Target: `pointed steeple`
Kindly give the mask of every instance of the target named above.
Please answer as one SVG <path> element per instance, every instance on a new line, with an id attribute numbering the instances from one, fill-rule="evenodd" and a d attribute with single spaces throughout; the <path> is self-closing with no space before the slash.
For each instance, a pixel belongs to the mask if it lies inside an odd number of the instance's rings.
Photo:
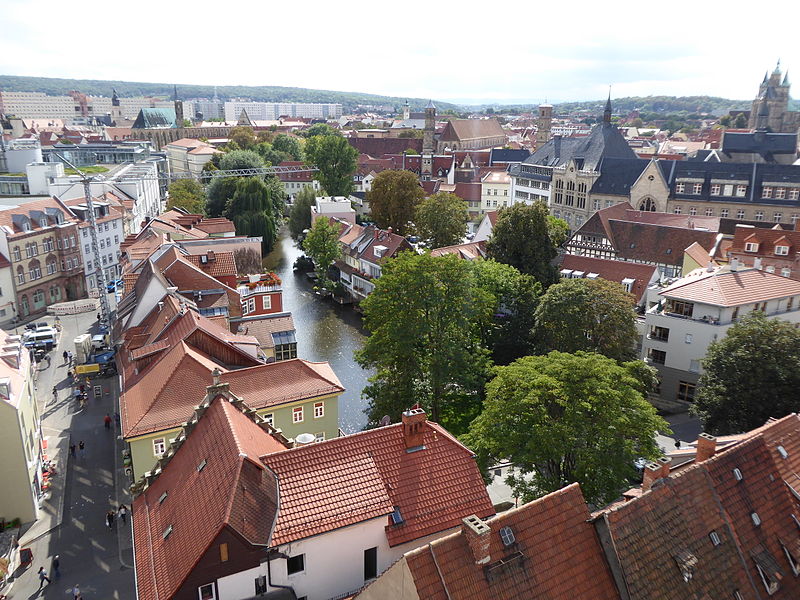
<path id="1" fill-rule="evenodd" d="M 213 99 L 215 102 L 218 101 L 217 88 L 217 86 L 214 86 L 214 94 Z"/>
<path id="2" fill-rule="evenodd" d="M 610 94 L 610 86 L 609 88 L 609 93 L 603 116 L 603 121 L 606 123 L 611 123 L 611 118 L 612 110 Z"/>
<path id="3" fill-rule="evenodd" d="M 762 85 L 764 85 L 768 83 L 769 76 L 768 72 L 765 72 L 764 79 L 763 77 Z"/>
<path id="4" fill-rule="evenodd" d="M 780 74 L 780 59 L 778 59 L 777 62 L 774 72 L 774 74 Z"/>
<path id="5" fill-rule="evenodd" d="M 434 109 L 436 108 L 434 104 L 431 99 L 426 107 L 426 109 Z"/>
<path id="6" fill-rule="evenodd" d="M 787 72 L 785 74 L 783 81 L 781 85 L 784 87 L 789 87 L 790 85 L 790 83 L 788 77 L 788 69 Z"/>
<path id="7" fill-rule="evenodd" d="M 174 86 L 173 101 L 177 102 L 178 100 L 177 87 L 175 84 Z"/>
<path id="8" fill-rule="evenodd" d="M 120 102 L 116 91 L 113 87 L 112 90 L 112 106 L 120 106 Z"/>

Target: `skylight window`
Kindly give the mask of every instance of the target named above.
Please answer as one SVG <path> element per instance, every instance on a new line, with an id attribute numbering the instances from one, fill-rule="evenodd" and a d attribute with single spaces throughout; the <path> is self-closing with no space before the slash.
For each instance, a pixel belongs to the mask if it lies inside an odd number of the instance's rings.
<path id="1" fill-rule="evenodd" d="M 398 507 L 396 507 L 391 514 L 391 518 L 394 525 L 399 525 L 404 523 L 404 520 Z"/>
<path id="2" fill-rule="evenodd" d="M 755 526 L 760 526 L 761 522 L 761 520 L 757 512 L 753 512 L 752 514 L 751 512 L 751 518 Z"/>
<path id="3" fill-rule="evenodd" d="M 172 525 L 169 525 L 164 531 L 161 537 L 165 540 L 169 537 L 173 530 L 173 529 Z"/>
<path id="4" fill-rule="evenodd" d="M 779 454 L 783 459 L 787 459 L 788 457 L 788 453 L 782 445 L 777 446 L 777 448 Z"/>
<path id="5" fill-rule="evenodd" d="M 733 475 L 737 482 L 738 481 L 742 481 L 743 479 L 743 475 L 740 469 L 734 467 L 733 471 Z"/>
<path id="6" fill-rule="evenodd" d="M 207 464 L 207 460 L 205 459 L 203 459 L 197 466 L 196 468 L 198 472 L 200 472 L 205 468 Z"/>
<path id="7" fill-rule="evenodd" d="M 503 543 L 505 547 L 509 547 L 515 543 L 515 536 L 512 529 L 507 526 L 503 527 L 499 530 L 499 534 Z"/>
<path id="8" fill-rule="evenodd" d="M 167 497 L 167 493 L 166 491 L 162 493 L 158 500 L 159 504 L 162 504 Z"/>
<path id="9" fill-rule="evenodd" d="M 709 537 L 714 547 L 721 545 L 721 539 L 719 535 L 716 531 L 712 531 L 709 535 Z"/>

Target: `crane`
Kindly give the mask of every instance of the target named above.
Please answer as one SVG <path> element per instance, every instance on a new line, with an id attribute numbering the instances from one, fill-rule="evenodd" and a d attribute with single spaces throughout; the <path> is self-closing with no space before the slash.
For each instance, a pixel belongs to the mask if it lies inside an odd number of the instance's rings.
<path id="1" fill-rule="evenodd" d="M 123 181 L 127 178 L 124 173 L 117 178 L 109 179 L 100 175 L 89 176 L 61 155 L 56 153 L 58 159 L 68 165 L 78 173 L 83 186 L 89 220 L 93 263 L 96 268 L 95 276 L 99 291 L 100 307 L 100 326 L 110 326 L 110 308 L 106 292 L 107 284 L 105 274 L 101 265 L 101 256 L 99 250 L 96 221 L 91 190 L 91 183 Z M 201 180 L 209 180 L 217 178 L 236 177 L 248 177 L 266 175 L 276 175 L 299 172 L 313 172 L 319 170 L 315 167 L 308 165 L 284 166 L 210 171 L 202 176 Z M 174 174 L 160 174 L 153 177 L 130 176 L 130 179 L 143 180 L 173 181 L 183 179 L 196 179 L 191 173 L 176 173 Z"/>

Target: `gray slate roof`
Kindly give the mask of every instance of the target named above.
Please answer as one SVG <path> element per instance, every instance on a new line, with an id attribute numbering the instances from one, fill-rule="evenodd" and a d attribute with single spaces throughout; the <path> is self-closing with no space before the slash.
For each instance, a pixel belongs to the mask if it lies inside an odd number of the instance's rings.
<path id="1" fill-rule="evenodd" d="M 582 169 L 595 170 L 602 159 L 609 158 L 636 159 L 636 154 L 629 146 L 617 127 L 610 123 L 602 122 L 594 126 L 587 137 L 554 137 L 523 162 L 527 164 L 547 166 L 562 166 L 574 158 Z"/>
<path id="2" fill-rule="evenodd" d="M 174 108 L 142 108 L 131 128 L 141 129 L 162 128 L 178 128 L 176 114 Z"/>
<path id="3" fill-rule="evenodd" d="M 796 154 L 798 138 L 797 133 L 772 133 L 761 131 L 749 133 L 726 132 L 723 136 L 722 143 L 722 152 L 727 154 L 734 153 L 755 153 L 766 157 L 771 154 Z"/>

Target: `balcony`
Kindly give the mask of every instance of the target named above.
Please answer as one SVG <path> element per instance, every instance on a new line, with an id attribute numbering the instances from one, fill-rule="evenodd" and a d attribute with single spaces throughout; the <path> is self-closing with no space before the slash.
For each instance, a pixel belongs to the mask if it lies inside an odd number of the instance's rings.
<path id="1" fill-rule="evenodd" d="M 237 290 L 242 298 L 245 298 L 251 295 L 266 293 L 271 293 L 281 291 L 281 285 L 277 284 L 266 285 L 264 284 L 259 284 L 254 286 L 242 285 L 238 286 Z"/>

